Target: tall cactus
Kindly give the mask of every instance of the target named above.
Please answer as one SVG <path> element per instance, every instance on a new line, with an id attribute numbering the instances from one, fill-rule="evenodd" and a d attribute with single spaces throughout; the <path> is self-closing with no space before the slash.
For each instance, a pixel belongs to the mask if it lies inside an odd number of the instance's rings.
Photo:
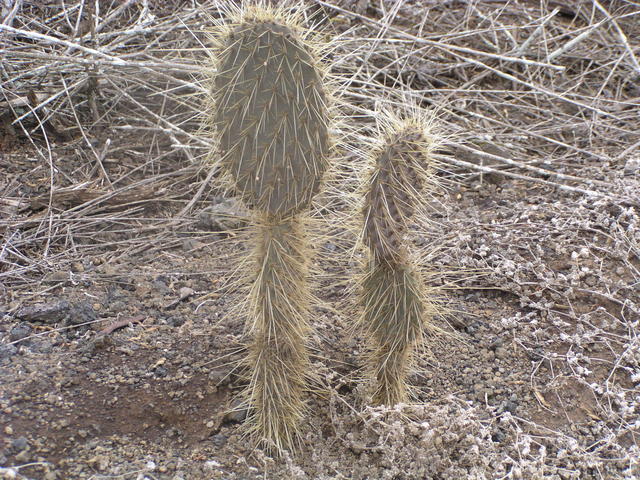
<path id="1" fill-rule="evenodd" d="M 265 447 L 275 451 L 292 446 L 298 435 L 300 421 L 304 413 L 304 392 L 309 364 L 306 342 L 309 329 L 310 296 L 307 279 L 309 256 L 304 231 L 305 213 L 318 190 L 327 167 L 330 147 L 328 101 L 324 70 L 317 51 L 310 39 L 310 32 L 301 26 L 300 17 L 288 9 L 259 6 L 232 8 L 230 17 L 214 34 L 216 72 L 213 76 L 212 87 L 213 110 L 211 123 L 218 136 L 221 163 L 230 178 L 235 190 L 253 211 L 256 231 L 253 253 L 253 283 L 247 304 L 250 329 L 253 337 L 246 360 L 250 379 L 246 393 L 250 430 Z"/>
<path id="2" fill-rule="evenodd" d="M 367 363 L 376 383 L 373 399 L 375 403 L 393 405 L 409 399 L 407 381 L 416 347 L 421 343 L 425 323 L 432 314 L 433 305 L 426 292 L 421 273 L 405 237 L 424 204 L 424 189 L 434 183 L 429 173 L 430 152 L 433 144 L 428 122 L 423 116 L 415 115 L 407 119 L 401 119 L 388 114 L 382 118 L 384 134 L 380 144 L 371 155 L 371 173 L 364 184 L 364 217 L 363 242 L 368 248 L 368 261 L 361 285 L 362 325 L 368 335 L 371 352 Z"/>

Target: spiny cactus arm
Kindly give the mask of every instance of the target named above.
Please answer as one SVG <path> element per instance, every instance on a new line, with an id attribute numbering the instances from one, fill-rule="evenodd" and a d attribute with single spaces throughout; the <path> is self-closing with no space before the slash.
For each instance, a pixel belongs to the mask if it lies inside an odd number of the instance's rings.
<path id="1" fill-rule="evenodd" d="M 310 329 L 308 321 L 310 302 L 307 284 L 308 256 L 304 234 L 299 219 L 291 219 L 280 223 L 266 222 L 258 225 L 256 249 L 254 255 L 258 271 L 250 296 L 250 311 L 254 340 L 247 359 L 249 369 L 252 373 L 247 391 L 247 402 L 250 406 L 249 419 L 250 430 L 263 446 L 276 452 L 295 445 L 301 420 L 305 413 L 303 397 L 309 365 L 308 353 L 305 342 Z"/>

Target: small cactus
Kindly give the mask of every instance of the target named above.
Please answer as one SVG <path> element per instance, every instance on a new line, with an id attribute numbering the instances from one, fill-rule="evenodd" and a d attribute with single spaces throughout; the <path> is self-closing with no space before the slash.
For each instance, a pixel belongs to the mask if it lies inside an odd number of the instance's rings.
<path id="1" fill-rule="evenodd" d="M 330 149 L 328 95 L 325 82 L 326 74 L 309 32 L 301 26 L 300 16 L 285 7 L 273 8 L 262 5 L 230 8 L 228 20 L 218 28 L 213 38 L 216 68 L 211 85 L 212 107 L 211 124 L 219 139 L 220 162 L 235 191 L 254 212 L 255 234 L 251 275 L 253 282 L 248 300 L 248 322 L 253 339 L 246 362 L 249 372 L 249 385 L 245 392 L 250 433 L 268 449 L 276 452 L 293 446 L 298 436 L 299 425 L 304 413 L 304 392 L 309 374 L 309 362 L 306 344 L 309 330 L 310 293 L 307 280 L 309 252 L 304 231 L 305 215 L 329 165 L 328 156 Z"/>
<path id="2" fill-rule="evenodd" d="M 422 274 L 405 239 L 411 224 L 423 209 L 425 187 L 433 185 L 434 181 L 429 172 L 430 153 L 433 142 L 425 115 L 415 115 L 408 119 L 402 119 L 386 114 L 383 138 L 380 145 L 371 155 L 372 171 L 364 186 L 364 217 L 363 242 L 368 248 L 368 261 L 361 285 L 362 325 L 369 339 L 371 352 L 367 363 L 376 383 L 373 401 L 378 404 L 394 405 L 410 398 L 406 380 L 411 368 L 415 350 L 422 342 L 424 326 L 433 313 L 433 304 L 426 291 Z"/>

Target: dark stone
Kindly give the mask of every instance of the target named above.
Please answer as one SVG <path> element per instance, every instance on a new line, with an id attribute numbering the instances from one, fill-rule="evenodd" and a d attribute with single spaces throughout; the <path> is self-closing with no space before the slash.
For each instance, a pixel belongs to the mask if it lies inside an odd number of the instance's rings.
<path id="1" fill-rule="evenodd" d="M 220 434 L 216 434 L 212 436 L 212 441 L 215 446 L 219 448 L 223 447 L 227 442 L 227 436 Z"/>
<path id="2" fill-rule="evenodd" d="M 497 431 L 493 432 L 491 437 L 493 442 L 499 443 L 503 442 L 506 438 L 506 436 L 503 431 L 499 430 L 495 430 Z"/>
<path id="3" fill-rule="evenodd" d="M 97 319 L 97 315 L 91 304 L 88 302 L 79 302 L 72 307 L 68 320 L 68 324 L 75 325 L 85 324 L 86 323 L 95 321 Z"/>
<path id="4" fill-rule="evenodd" d="M 16 346 L 11 344 L 9 345 L 0 345 L 0 360 L 5 359 L 7 359 L 16 354 L 18 350 Z"/>
<path id="5" fill-rule="evenodd" d="M 42 304 L 36 304 L 20 308 L 15 315 L 16 318 L 29 322 L 35 322 L 53 324 L 65 320 L 71 308 L 70 303 L 66 300 L 61 300 Z"/>
<path id="6" fill-rule="evenodd" d="M 184 317 L 180 316 L 170 316 L 166 318 L 166 321 L 167 325 L 174 327 L 178 327 L 184 324 L 186 322 L 185 321 Z"/>
<path id="7" fill-rule="evenodd" d="M 30 335 L 32 331 L 32 327 L 27 323 L 21 323 L 11 328 L 9 335 L 9 340 L 12 342 L 24 339 Z"/>
<path id="8" fill-rule="evenodd" d="M 241 401 L 237 399 L 232 402 L 231 407 L 225 414 L 223 418 L 223 423 L 226 424 L 240 423 L 244 421 L 248 415 L 248 411 Z"/>
<path id="9" fill-rule="evenodd" d="M 25 449 L 29 446 L 28 440 L 23 436 L 22 436 L 15 439 L 11 442 L 10 448 L 13 452 L 17 452 L 21 451 Z"/>

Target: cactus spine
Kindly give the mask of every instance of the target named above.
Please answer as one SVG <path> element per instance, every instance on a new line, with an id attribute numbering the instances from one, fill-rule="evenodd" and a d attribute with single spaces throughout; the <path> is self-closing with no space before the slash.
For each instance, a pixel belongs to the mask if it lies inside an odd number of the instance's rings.
<path id="1" fill-rule="evenodd" d="M 363 240 L 368 249 L 368 261 L 361 285 L 362 323 L 370 342 L 369 368 L 375 380 L 374 403 L 392 405 L 408 400 L 409 389 L 407 383 L 415 350 L 421 344 L 425 322 L 432 314 L 432 304 L 426 293 L 420 270 L 404 238 L 424 203 L 422 190 L 432 183 L 427 166 L 432 143 L 427 121 L 418 114 L 405 121 L 386 113 L 383 140 L 371 155 L 372 171 L 364 186 L 364 217 Z"/>
<path id="2" fill-rule="evenodd" d="M 254 212 L 255 232 L 251 277 L 253 281 L 247 304 L 250 329 L 253 337 L 247 361 L 250 378 L 246 394 L 251 434 L 267 448 L 275 451 L 292 446 L 298 435 L 299 423 L 304 414 L 304 393 L 309 366 L 306 342 L 309 330 L 310 293 L 307 279 L 309 256 L 304 233 L 305 213 L 318 190 L 328 163 L 327 155 L 330 149 L 329 122 L 325 76 L 317 51 L 309 39 L 309 31 L 302 28 L 298 17 L 285 8 L 272 8 L 261 5 L 231 9 L 231 19 L 219 28 L 214 38 L 217 68 L 212 84 L 213 112 L 211 123 L 218 134 L 221 163 L 230 178 L 234 189 Z"/>

